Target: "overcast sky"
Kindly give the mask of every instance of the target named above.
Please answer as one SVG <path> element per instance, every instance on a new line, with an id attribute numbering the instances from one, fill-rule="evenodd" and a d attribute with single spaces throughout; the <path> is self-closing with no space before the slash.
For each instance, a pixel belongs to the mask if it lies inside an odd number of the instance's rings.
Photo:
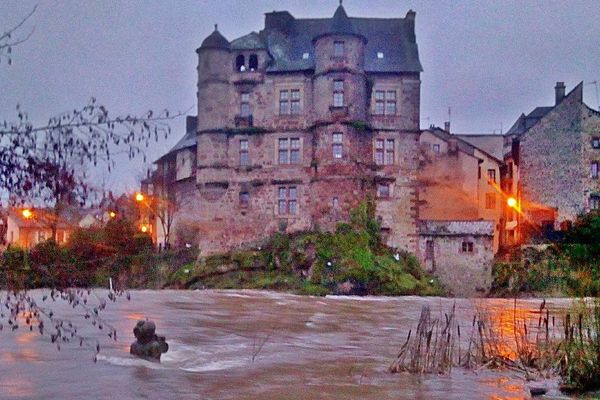
<path id="1" fill-rule="evenodd" d="M 0 64 L 0 119 L 16 119 L 15 106 L 19 102 L 33 121 L 42 124 L 52 115 L 84 105 L 92 95 L 108 107 L 112 114 L 141 113 L 147 109 L 196 112 L 196 49 L 217 23 L 222 34 L 230 40 L 264 27 L 264 13 L 276 10 L 288 10 L 296 17 L 332 17 L 339 0 L 317 1 L 232 1 L 100 1 L 0 0 L 0 32 L 16 23 L 38 3 L 38 10 L 24 28 L 24 33 L 35 27 L 32 37 L 13 51 L 13 65 Z M 452 131 L 459 133 L 490 133 L 508 129 L 521 112 L 530 112 L 536 105 L 553 105 L 555 81 L 564 81 L 569 92 L 578 82 L 600 81 L 600 5 L 598 1 L 464 1 L 344 0 L 344 7 L 350 17 L 403 17 L 410 8 L 416 11 L 416 36 L 423 67 L 421 93 L 421 127 L 440 125 L 448 118 L 448 107 L 452 108 Z M 96 182 L 118 191 L 135 190 L 145 167 L 141 159 L 132 162 L 122 162 L 113 174 L 95 172 Z M 173 134 L 169 140 L 153 145 L 147 152 L 151 161 L 163 154 L 184 134 L 184 118 L 172 122 Z M 596 86 L 589 84 L 584 87 L 584 99 L 589 106 L 599 109 Z"/>

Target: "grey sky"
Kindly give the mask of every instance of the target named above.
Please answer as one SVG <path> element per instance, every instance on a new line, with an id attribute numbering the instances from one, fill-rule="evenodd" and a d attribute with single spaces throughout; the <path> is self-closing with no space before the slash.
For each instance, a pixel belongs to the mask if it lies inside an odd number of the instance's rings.
<path id="1" fill-rule="evenodd" d="M 339 1 L 270 1 L 98 1 L 2 0 L 0 4 L 0 31 L 14 24 L 38 3 L 38 10 L 24 29 L 36 27 L 31 39 L 14 49 L 13 65 L 0 64 L 0 119 L 15 119 L 15 103 L 20 103 L 34 122 L 44 123 L 51 115 L 81 106 L 93 95 L 114 114 L 141 113 L 147 109 L 196 112 L 196 49 L 217 23 L 222 34 L 230 40 L 263 27 L 265 11 L 287 10 L 297 17 L 332 17 Z M 555 81 L 565 81 L 568 91 L 581 81 L 600 81 L 600 4 L 596 1 L 451 1 L 345 0 L 343 4 L 349 16 L 372 17 L 403 17 L 410 8 L 416 11 L 416 34 L 423 68 L 421 94 L 421 126 L 442 125 L 447 118 L 448 106 L 452 106 L 452 130 L 461 133 L 499 132 L 502 126 L 505 132 L 521 112 L 529 112 L 537 105 L 553 105 Z M 144 167 L 141 159 L 132 162 L 123 161 L 114 173 L 96 172 L 97 183 L 104 179 L 105 185 L 118 191 L 135 190 Z M 165 152 L 183 135 L 185 121 L 181 119 L 172 123 L 173 134 L 168 141 L 153 145 L 147 152 L 151 161 Z M 594 84 L 584 87 L 585 102 L 594 108 L 599 107 Z"/>

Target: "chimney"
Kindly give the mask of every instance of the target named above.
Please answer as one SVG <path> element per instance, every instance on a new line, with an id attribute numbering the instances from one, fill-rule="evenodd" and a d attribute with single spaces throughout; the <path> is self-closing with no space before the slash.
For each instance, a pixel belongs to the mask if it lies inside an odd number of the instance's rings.
<path id="1" fill-rule="evenodd" d="M 448 153 L 456 153 L 458 150 L 458 142 L 456 138 L 449 138 L 447 144 L 448 142 Z"/>
<path id="2" fill-rule="evenodd" d="M 555 105 L 557 105 L 562 101 L 565 96 L 565 92 L 566 88 L 565 87 L 564 82 L 557 82 L 555 88 Z"/>
<path id="3" fill-rule="evenodd" d="M 444 130 L 448 132 L 449 134 L 450 132 L 450 121 L 446 121 L 445 123 L 444 121 Z"/>
<path id="4" fill-rule="evenodd" d="M 195 116 L 186 116 L 186 133 L 194 131 L 196 131 L 197 127 L 197 117 Z"/>

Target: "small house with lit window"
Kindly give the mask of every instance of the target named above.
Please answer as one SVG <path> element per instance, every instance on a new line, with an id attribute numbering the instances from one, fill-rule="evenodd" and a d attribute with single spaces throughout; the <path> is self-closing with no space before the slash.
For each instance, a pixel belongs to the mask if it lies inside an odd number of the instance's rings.
<path id="1" fill-rule="evenodd" d="M 7 246 L 18 246 L 24 248 L 31 248 L 38 244 L 46 241 L 52 238 L 52 222 L 55 218 L 51 209 L 39 208 L 41 209 L 26 209 L 13 208 L 8 211 L 6 219 L 6 233 L 5 240 Z M 68 240 L 71 234 L 79 227 L 79 223 L 82 217 L 80 212 L 76 210 L 65 210 L 56 224 L 56 234 L 54 238 L 59 245 L 65 244 Z"/>

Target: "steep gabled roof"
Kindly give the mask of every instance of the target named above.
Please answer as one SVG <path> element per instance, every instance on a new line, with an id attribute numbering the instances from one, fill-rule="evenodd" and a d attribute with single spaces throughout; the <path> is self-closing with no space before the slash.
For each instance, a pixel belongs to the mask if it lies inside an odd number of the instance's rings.
<path id="1" fill-rule="evenodd" d="M 521 114 L 507 133 L 507 135 L 520 135 L 528 131 L 532 127 L 534 126 L 558 105 L 553 106 L 547 106 L 537 107 L 528 114 Z M 566 100 L 570 98 L 574 98 L 579 102 L 583 103 L 583 96 L 582 92 L 583 88 L 583 80 L 569 92 L 559 103 L 559 105 Z"/>
<path id="2" fill-rule="evenodd" d="M 333 18 L 313 19 L 296 19 L 288 11 L 267 13 L 265 19 L 265 27 L 259 34 L 266 44 L 269 53 L 273 58 L 271 65 L 267 68 L 267 72 L 279 72 L 300 71 L 314 69 L 314 61 L 313 38 L 329 33 L 333 30 L 343 31 L 366 38 L 365 53 L 365 71 L 370 72 L 419 72 L 423 70 L 419 59 L 418 48 L 415 37 L 414 24 L 415 12 L 409 11 L 405 18 L 356 18 L 348 17 L 343 9 L 339 7 Z M 383 53 L 383 58 L 376 57 L 378 52 Z M 307 60 L 302 56 L 306 53 L 310 54 Z"/>

